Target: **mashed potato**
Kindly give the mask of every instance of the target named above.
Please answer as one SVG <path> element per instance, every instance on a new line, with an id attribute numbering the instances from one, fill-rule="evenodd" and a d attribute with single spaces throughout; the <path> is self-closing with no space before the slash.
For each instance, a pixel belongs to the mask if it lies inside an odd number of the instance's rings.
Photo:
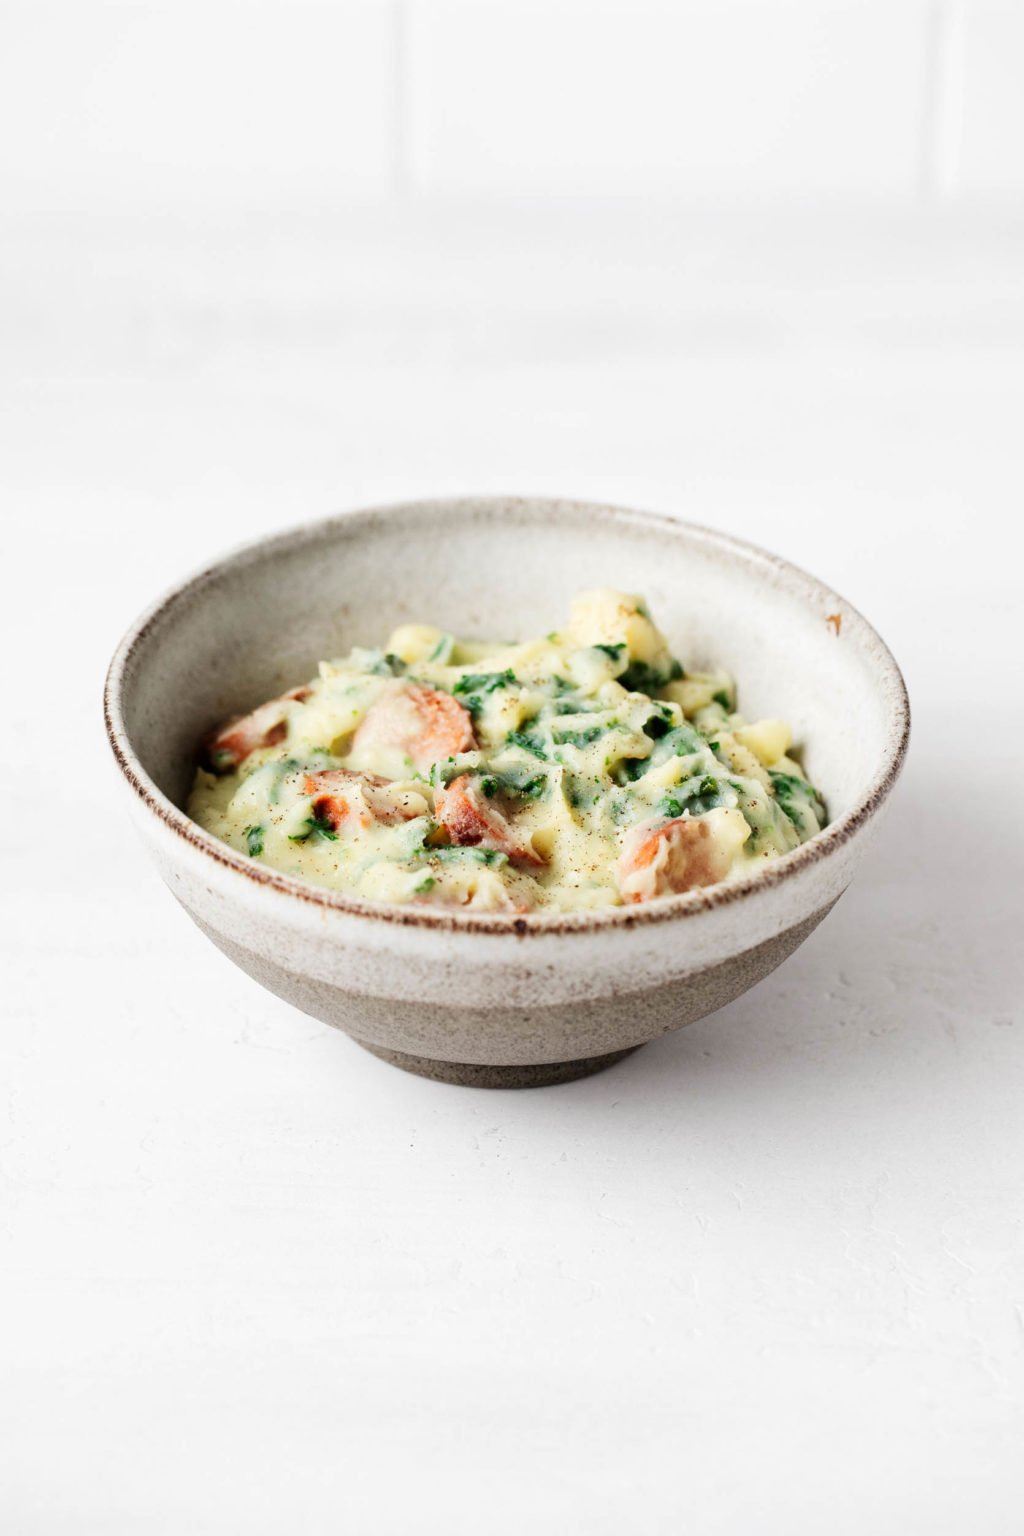
<path id="1" fill-rule="evenodd" d="M 403 625 L 382 649 L 355 649 L 344 659 L 321 663 L 318 679 L 221 726 L 206 743 L 187 809 L 196 822 L 234 849 L 279 871 L 369 900 L 513 912 L 592 909 L 646 901 L 734 878 L 784 854 L 825 826 L 825 808 L 791 751 L 791 733 L 781 720 L 746 721 L 736 712 L 735 687 L 727 674 L 684 671 L 638 597 L 600 589 L 576 597 L 565 629 L 521 644 L 470 643 L 426 625 Z"/>

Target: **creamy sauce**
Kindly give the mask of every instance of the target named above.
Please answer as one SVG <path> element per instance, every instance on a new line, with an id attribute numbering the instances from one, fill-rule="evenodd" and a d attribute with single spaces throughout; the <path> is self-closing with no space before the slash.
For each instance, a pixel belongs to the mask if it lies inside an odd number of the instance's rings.
<path id="1" fill-rule="evenodd" d="M 582 910 L 645 901 L 744 875 L 796 847 L 826 824 L 824 805 L 791 750 L 790 730 L 778 719 L 747 723 L 736 710 L 735 686 L 727 674 L 688 671 L 672 656 L 641 599 L 607 589 L 578 595 L 565 629 L 525 643 L 493 644 L 465 641 L 428 626 L 402 626 L 381 649 L 356 649 L 343 659 L 321 663 L 318 678 L 215 732 L 206 745 L 187 808 L 196 822 L 239 852 L 285 873 L 372 901 L 438 904 L 489 911 Z"/>

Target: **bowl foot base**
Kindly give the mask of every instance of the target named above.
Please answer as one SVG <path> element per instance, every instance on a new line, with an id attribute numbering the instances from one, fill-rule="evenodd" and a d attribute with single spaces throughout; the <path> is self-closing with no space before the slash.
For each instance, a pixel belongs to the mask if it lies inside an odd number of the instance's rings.
<path id="1" fill-rule="evenodd" d="M 463 1086 L 506 1089 L 538 1087 L 560 1084 L 589 1076 L 615 1064 L 636 1050 L 636 1046 L 602 1055 L 561 1062 L 519 1065 L 494 1065 L 450 1062 L 412 1055 L 363 1042 L 357 1041 L 363 1048 L 379 1058 L 406 1071 L 437 1081 Z"/>

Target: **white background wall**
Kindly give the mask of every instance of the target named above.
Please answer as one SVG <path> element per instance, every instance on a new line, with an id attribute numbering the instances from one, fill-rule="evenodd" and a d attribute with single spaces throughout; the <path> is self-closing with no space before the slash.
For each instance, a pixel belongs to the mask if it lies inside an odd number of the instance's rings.
<path id="1" fill-rule="evenodd" d="M 333 206 L 351 196 L 382 198 L 461 192 L 489 194 L 652 193 L 715 200 L 876 197 L 902 201 L 1024 196 L 1024 8 L 1015 0 L 599 0 L 149 0 L 8 0 L 0 14 L 0 187 L 6 207 L 71 208 L 93 205 Z"/>
<path id="2" fill-rule="evenodd" d="M 0 1303 L 0 1531 L 9 1536 L 795 1536 L 1020 1536 L 1024 1431 L 1024 1038 L 1020 959 L 1024 744 L 1019 668 L 1024 489 L 1024 6 L 975 3 L 506 4 L 8 0 L 0 5 Z M 231 544 L 328 512 L 397 498 L 468 491 L 565 493 L 682 514 L 768 546 L 831 582 L 880 628 L 905 670 L 916 716 L 910 759 L 885 827 L 849 894 L 792 960 L 749 995 L 596 1078 L 534 1094 L 475 1094 L 403 1076 L 250 984 L 188 923 L 135 844 L 99 722 L 102 673 L 121 632 L 151 597 Z"/>

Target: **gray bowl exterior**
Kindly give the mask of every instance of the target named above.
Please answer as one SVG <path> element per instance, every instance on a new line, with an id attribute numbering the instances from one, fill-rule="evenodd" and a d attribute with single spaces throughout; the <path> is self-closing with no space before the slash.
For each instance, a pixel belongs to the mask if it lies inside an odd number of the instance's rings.
<path id="1" fill-rule="evenodd" d="M 231 556 L 157 604 L 121 645 L 108 681 L 108 726 L 143 837 L 174 896 L 219 948 L 267 989 L 405 1067 L 458 1081 L 531 1082 L 575 1075 L 711 1012 L 745 991 L 781 963 L 824 917 L 852 878 L 904 758 L 909 722 L 905 691 L 893 658 L 865 621 L 831 591 L 771 557 L 685 524 L 602 507 L 519 499 L 470 499 L 393 508 L 331 520 Z M 646 906 L 600 913 L 513 919 L 354 902 L 255 866 L 199 830 L 180 811 L 192 772 L 195 744 L 212 722 L 313 674 L 317 660 L 384 637 L 394 624 L 416 618 L 473 634 L 524 635 L 558 626 L 573 591 L 601 583 L 643 592 L 678 653 L 696 665 L 716 660 L 735 673 L 744 714 L 787 717 L 807 746 L 805 762 L 829 801 L 834 820 L 819 837 L 748 879 Z"/>

